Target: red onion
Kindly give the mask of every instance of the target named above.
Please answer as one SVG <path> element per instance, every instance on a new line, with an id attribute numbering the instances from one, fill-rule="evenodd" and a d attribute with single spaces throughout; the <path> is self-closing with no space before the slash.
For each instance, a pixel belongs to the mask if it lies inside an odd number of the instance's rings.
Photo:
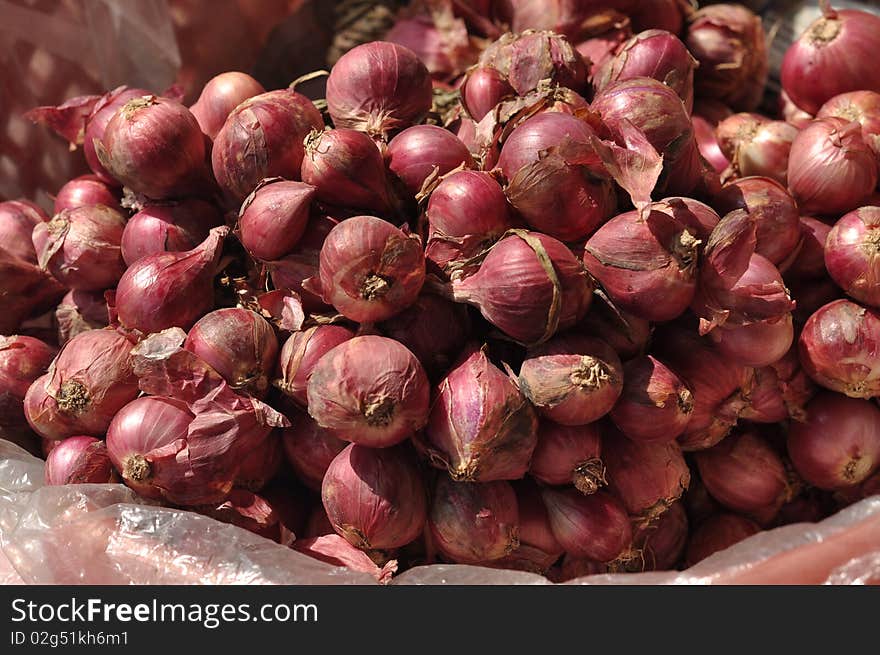
<path id="1" fill-rule="evenodd" d="M 715 129 L 711 123 L 701 115 L 694 113 L 692 116 L 692 124 L 696 141 L 699 151 L 702 156 L 713 168 L 718 173 L 723 173 L 729 166 L 730 162 L 722 150 L 715 133 Z"/>
<path id="2" fill-rule="evenodd" d="M 768 52 L 761 19 L 744 6 L 737 4 L 717 4 L 707 6 L 689 16 L 685 43 L 699 64 L 695 74 L 695 89 L 697 94 L 715 98 L 738 110 L 752 110 L 758 106 L 762 97 L 768 74 Z"/>
<path id="3" fill-rule="evenodd" d="M 813 280 L 825 277 L 827 272 L 825 262 L 825 248 L 827 237 L 833 226 L 811 217 L 803 216 L 800 219 L 802 238 L 802 245 L 796 257 L 784 273 L 786 280 Z M 801 297 L 798 293 L 792 295 L 798 299 L 798 308 L 801 308 Z"/>
<path id="4" fill-rule="evenodd" d="M 415 356 L 402 345 L 384 337 L 370 335 L 357 337 L 341 343 L 321 358 L 313 369 L 308 384 L 308 406 L 310 415 L 323 427 L 332 429 L 336 435 L 345 440 L 374 447 L 391 446 L 409 437 L 424 426 L 428 419 L 430 389 L 425 373 Z"/>
<path id="5" fill-rule="evenodd" d="M 623 384 L 623 369 L 619 358 L 614 350 L 606 343 L 596 338 L 572 333 L 556 337 L 537 347 L 530 349 L 520 371 L 519 382 L 522 391 L 543 416 L 562 425 L 584 425 L 597 420 L 610 411 L 620 395 Z"/>
<path id="6" fill-rule="evenodd" d="M 785 468 L 781 459 L 766 441 L 754 430 L 749 429 L 730 435 L 713 448 L 699 452 L 695 456 L 701 479 L 709 492 L 716 500 L 729 509 L 741 512 L 751 512 L 767 506 L 782 503 L 789 492 Z"/>
<path id="7" fill-rule="evenodd" d="M 495 68 L 479 66 L 468 72 L 465 82 L 461 88 L 461 103 L 470 116 L 476 121 L 480 121 L 502 101 L 514 95 L 515 91 L 507 81 L 506 77 Z"/>
<path id="8" fill-rule="evenodd" d="M 384 37 L 388 41 L 411 49 L 425 65 L 430 74 L 435 77 L 454 77 L 474 62 L 478 53 L 470 38 L 464 21 L 454 19 L 450 14 L 444 13 L 439 16 L 416 15 L 398 18 Z"/>
<path id="9" fill-rule="evenodd" d="M 587 123 L 571 115 L 555 112 L 545 112 L 532 117 L 517 127 L 505 142 L 497 165 L 509 182 L 506 192 L 510 203 L 532 228 L 564 241 L 576 241 L 584 238 L 612 215 L 617 204 L 610 181 L 591 174 L 589 167 L 584 164 L 585 158 L 597 158 L 592 141 L 597 135 Z"/>
<path id="10" fill-rule="evenodd" d="M 636 550 L 641 551 L 642 570 L 655 571 L 673 570 L 683 554 L 688 538 L 688 519 L 682 502 L 675 502 L 659 518 L 654 524 L 637 529 L 633 535 L 633 544 Z"/>
<path id="11" fill-rule="evenodd" d="M 739 146 L 754 139 L 759 128 L 771 120 L 761 114 L 746 112 L 739 112 L 725 117 L 716 124 L 716 137 L 723 153 L 729 159 L 733 159 Z"/>
<path id="12" fill-rule="evenodd" d="M 232 205 L 237 206 L 255 189 L 261 180 L 272 177 L 280 177 L 291 180 L 298 180 L 305 149 L 303 141 L 312 129 L 323 129 L 323 120 L 320 113 L 308 98 L 291 90 L 277 90 L 255 96 L 238 105 L 230 114 L 215 138 L 211 156 L 214 175 Z"/>
<path id="13" fill-rule="evenodd" d="M 273 286 L 277 289 L 293 291 L 300 296 L 305 311 L 310 313 L 323 310 L 327 307 L 322 298 L 304 289 L 301 284 L 309 278 L 318 275 L 320 252 L 327 235 L 340 221 L 325 215 L 318 215 L 310 218 L 303 235 L 291 253 L 276 261 L 268 263 L 267 267 Z"/>
<path id="14" fill-rule="evenodd" d="M 682 314 L 692 302 L 696 288 L 696 270 L 700 240 L 687 226 L 670 215 L 661 211 L 651 211 L 643 218 L 640 212 L 632 211 L 613 218 L 592 235 L 586 244 L 583 259 L 585 267 L 600 284 L 615 304 L 624 310 L 649 321 L 669 321 Z"/>
<path id="15" fill-rule="evenodd" d="M 860 90 L 880 91 L 880 71 L 871 63 L 876 53 L 876 36 L 880 31 L 880 17 L 866 11 L 852 10 L 837 11 L 831 8 L 827 0 L 820 2 L 823 15 L 812 23 L 800 37 L 786 52 L 781 66 L 781 80 L 783 88 L 794 103 L 803 110 L 814 115 L 826 101 L 844 92 Z"/>
<path id="16" fill-rule="evenodd" d="M 456 301 L 469 303 L 479 308 L 484 318 L 510 337 L 525 344 L 538 344 L 552 337 L 556 332 L 573 326 L 584 316 L 591 302 L 591 284 L 582 265 L 565 245 L 558 241 L 542 234 L 518 230 L 494 245 L 474 274 L 452 281 L 452 295 Z"/>
<path id="17" fill-rule="evenodd" d="M 783 421 L 790 417 L 796 420 L 802 420 L 805 416 L 803 408 L 815 392 L 815 387 L 800 366 L 797 356 L 797 348 L 792 348 L 782 359 L 770 365 L 756 369 L 754 383 L 749 394 L 749 406 L 742 412 L 742 418 L 750 421 L 764 423 L 775 423 Z"/>
<path id="18" fill-rule="evenodd" d="M 212 139 L 216 138 L 217 134 L 223 126 L 229 114 L 240 104 L 246 100 L 257 95 L 265 93 L 265 89 L 258 81 L 246 73 L 235 71 L 229 71 L 217 75 L 209 80 L 202 89 L 197 101 L 190 107 L 190 111 L 196 119 L 203 133 Z"/>
<path id="19" fill-rule="evenodd" d="M 610 490 L 622 501 L 630 515 L 644 525 L 649 524 L 662 514 L 673 503 L 680 498 L 690 483 L 690 472 L 679 447 L 675 441 L 662 443 L 650 442 L 636 442 L 628 439 L 618 432 L 611 429 L 603 440 L 603 455 L 607 468 L 607 474 Z"/>
<path id="20" fill-rule="evenodd" d="M 615 56 L 606 61 L 594 76 L 594 83 L 597 91 L 601 91 L 611 83 L 639 77 L 649 77 L 664 83 L 675 91 L 683 101 L 689 114 L 693 109 L 693 86 L 694 72 L 697 62 L 677 36 L 664 30 L 650 29 L 637 34 L 626 42 L 616 51 Z"/>
<path id="21" fill-rule="evenodd" d="M 119 281 L 116 293 L 116 308 L 120 323 L 127 328 L 146 334 L 175 326 L 187 329 L 214 306 L 213 280 L 220 257 L 223 241 L 229 230 L 224 226 L 211 229 L 207 239 L 190 251 L 179 253 L 157 253 L 139 260 L 128 269 Z"/>
<path id="22" fill-rule="evenodd" d="M 303 407 L 307 406 L 307 390 L 309 378 L 317 363 L 329 350 L 353 337 L 354 333 L 347 328 L 337 325 L 320 325 L 293 333 L 284 344 L 280 356 L 280 366 L 281 380 L 276 382 L 276 386 L 299 405 Z"/>
<path id="23" fill-rule="evenodd" d="M 28 389 L 36 379 L 45 373 L 55 356 L 55 351 L 45 343 L 33 337 L 19 335 L 9 336 L 0 336 L 0 425 L 6 427 L 25 426 L 23 403 Z M 0 435 L 4 432 L 0 427 Z"/>
<path id="24" fill-rule="evenodd" d="M 867 90 L 843 93 L 832 98 L 822 105 L 817 114 L 817 118 L 836 117 L 851 121 L 858 122 L 861 126 L 863 140 L 874 152 L 876 156 L 880 159 L 880 92 Z"/>
<path id="25" fill-rule="evenodd" d="M 435 546 L 446 559 L 463 564 L 475 564 L 499 559 L 513 552 L 519 546 L 518 508 L 516 495 L 511 485 L 503 481 L 481 483 L 455 482 L 445 476 L 440 476 L 435 487 L 429 514 L 428 524 Z"/>
<path id="26" fill-rule="evenodd" d="M 274 261 L 290 253 L 295 247 L 304 234 L 309 218 L 310 206 L 318 191 L 314 186 L 300 182 L 280 180 L 260 184 L 245 200 L 239 214 L 239 236 L 243 245 L 254 258 L 264 261 Z"/>
<path id="27" fill-rule="evenodd" d="M 329 113 L 336 128 L 349 128 L 382 137 L 418 122 L 430 109 L 432 100 L 431 81 L 428 71 L 416 54 L 407 48 L 393 43 L 375 41 L 355 47 L 342 56 L 333 67 L 327 82 L 326 96 Z"/>
<path id="28" fill-rule="evenodd" d="M 694 408 L 693 396 L 685 383 L 662 362 L 652 356 L 646 356 L 628 361 L 623 370 L 623 389 L 620 397 L 611 412 L 611 418 L 620 430 L 629 438 L 635 441 L 673 441 L 685 430 Z"/>
<path id="29" fill-rule="evenodd" d="M 235 482 L 235 486 L 255 493 L 261 491 L 280 471 L 284 458 L 280 434 L 273 432 L 252 450 L 244 454 Z"/>
<path id="30" fill-rule="evenodd" d="M 32 237 L 40 265 L 44 269 L 48 269 L 57 280 L 68 287 L 84 290 L 101 290 L 115 286 L 125 270 L 120 247 L 125 221 L 121 213 L 103 205 L 96 205 L 61 211 L 49 222 L 36 225 Z"/>
<path id="31" fill-rule="evenodd" d="M 323 480 L 321 497 L 331 523 L 336 531 L 353 545 L 364 550 L 383 550 L 401 547 L 416 539 L 422 532 L 427 516 L 427 501 L 417 466 L 413 457 L 401 447 L 380 449 L 350 444 L 331 463 Z"/>
<path id="32" fill-rule="evenodd" d="M 39 206 L 23 200 L 0 202 L 0 245 L 11 256 L 33 264 L 37 264 L 37 256 L 31 240 L 31 235 L 34 229 L 38 224 L 48 222 L 49 218 Z"/>
<path id="33" fill-rule="evenodd" d="M 586 496 L 573 489 L 561 490 L 545 489 L 542 494 L 554 535 L 566 552 L 575 557 L 584 557 L 603 562 L 613 561 L 625 552 L 631 545 L 632 536 L 629 519 L 623 505 L 614 496 L 602 491 Z"/>
<path id="34" fill-rule="evenodd" d="M 103 140 L 107 125 L 117 112 L 131 100 L 152 95 L 149 91 L 143 89 L 121 86 L 103 95 L 94 105 L 86 119 L 83 140 L 83 153 L 89 167 L 96 176 L 108 185 L 115 186 L 119 183 L 100 161 L 96 152 L 95 140 Z"/>
<path id="35" fill-rule="evenodd" d="M 194 116 L 180 102 L 154 96 L 142 96 L 129 101 L 119 109 L 109 121 L 102 137 L 94 143 L 98 159 L 111 175 L 125 186 L 136 192 L 155 199 L 171 198 L 191 194 L 194 189 L 203 190 L 211 177 L 207 168 L 205 139 Z"/>
<path id="36" fill-rule="evenodd" d="M 878 179 L 878 164 L 873 152 L 863 140 L 859 124 L 838 118 L 825 118 L 815 120 L 802 130 L 795 139 L 791 149 L 788 172 L 789 189 L 802 212 L 824 215 L 842 214 L 852 210 L 864 203 L 875 189 Z"/>
<path id="37" fill-rule="evenodd" d="M 525 474 L 537 442 L 537 420 L 533 409 L 508 376 L 490 362 L 484 350 L 474 348 L 470 355 L 457 364 L 439 385 L 425 431 L 428 454 L 435 465 L 446 470 L 455 481 L 487 481 L 519 479 Z"/>
<path id="38" fill-rule="evenodd" d="M 685 559 L 686 566 L 692 566 L 705 559 L 716 552 L 722 551 L 739 542 L 761 531 L 760 525 L 745 517 L 730 513 L 721 513 L 707 519 L 693 530 L 688 541 Z"/>
<path id="39" fill-rule="evenodd" d="M 746 177 L 726 184 L 714 201 L 714 206 L 722 216 L 738 209 L 745 210 L 755 222 L 757 242 L 755 252 L 767 258 L 774 264 L 779 265 L 791 256 L 801 240 L 801 230 L 797 204 L 782 184 L 768 177 Z"/>
<path id="40" fill-rule="evenodd" d="M 798 128 L 786 122 L 780 121 L 769 121 L 759 126 L 750 140 L 745 141 L 739 145 L 731 161 L 741 176 L 765 176 L 773 179 L 785 185 L 787 181 L 790 151 L 794 140 L 798 134 Z"/>
<path id="41" fill-rule="evenodd" d="M 807 374 L 820 385 L 853 398 L 868 398 L 880 396 L 880 314 L 870 309 L 864 308 L 848 300 L 836 300 L 817 310 L 805 324 L 799 340 L 800 361 Z"/>
<path id="42" fill-rule="evenodd" d="M 306 289 L 321 294 L 325 302 L 331 304 L 342 314 L 353 321 L 362 322 L 383 321 L 402 311 L 417 299 L 425 278 L 425 261 L 418 239 L 407 234 L 382 219 L 370 216 L 356 216 L 342 222 L 330 231 L 321 249 L 319 275 L 306 282 Z"/>
<path id="43" fill-rule="evenodd" d="M 403 130 L 388 143 L 387 156 L 389 169 L 402 183 L 407 192 L 412 196 L 416 196 L 428 181 L 446 174 L 459 167 L 474 168 L 474 161 L 466 146 L 454 134 L 440 127 L 432 125 L 417 125 Z"/>
<path id="44" fill-rule="evenodd" d="M 193 249 L 207 237 L 210 229 L 222 223 L 222 219 L 217 209 L 212 205 L 196 198 L 188 198 L 175 203 L 149 204 L 133 215 L 126 224 L 121 241 L 122 256 L 128 267 L 148 255 L 166 252 L 183 252 Z"/>
<path id="45" fill-rule="evenodd" d="M 95 175 L 82 175 L 69 181 L 62 186 L 54 200 L 54 210 L 56 214 L 66 209 L 74 209 L 78 207 L 93 205 L 104 205 L 120 213 L 123 211 L 120 203 L 121 195 L 118 189 L 111 187 Z"/>
<path id="46" fill-rule="evenodd" d="M 28 421 L 37 433 L 47 438 L 62 439 L 74 435 L 102 436 L 118 410 L 138 395 L 138 385 L 132 369 L 131 354 L 132 344 L 115 330 L 91 330 L 74 337 L 62 348 L 54 362 L 47 377 L 38 379 L 31 387 L 25 400 L 25 409 Z"/>
<path id="47" fill-rule="evenodd" d="M 880 307 L 880 207 L 861 207 L 841 217 L 827 235 L 824 252 L 824 260 L 829 274 L 851 297 L 860 302 L 875 307 Z"/>
<path id="48" fill-rule="evenodd" d="M 400 342 L 414 354 L 428 373 L 434 375 L 446 371 L 464 347 L 471 330 L 470 318 L 466 307 L 431 294 L 422 293 L 415 303 L 399 314 L 381 324 L 379 328 L 383 334 Z"/>
<path id="49" fill-rule="evenodd" d="M 836 489 L 858 485 L 872 475 L 880 466 L 880 409 L 868 401 L 844 397 L 837 394 L 821 392 L 806 407 L 806 421 L 792 423 L 789 430 L 787 447 L 789 455 L 796 470 L 807 482 L 821 489 Z"/>
<path id="50" fill-rule="evenodd" d="M 63 345 L 72 338 L 85 331 L 106 327 L 109 322 L 109 311 L 103 292 L 94 292 L 71 290 L 65 296 L 55 311 L 55 319 L 58 325 L 58 344 Z"/>
<path id="51" fill-rule="evenodd" d="M 87 483 L 113 483 L 119 481 L 112 466 L 105 443 L 93 437 L 83 436 L 73 436 L 62 441 L 50 452 L 46 459 L 45 472 L 45 484 L 50 485 L 57 485 Z"/>
<path id="52" fill-rule="evenodd" d="M 282 431 L 282 441 L 287 460 L 300 480 L 311 489 L 319 491 L 325 474 L 333 459 L 349 444 L 334 436 L 331 431 L 320 427 L 310 416 L 298 410 L 287 412 L 291 419 L 292 426 Z"/>
<path id="53" fill-rule="evenodd" d="M 224 308 L 206 314 L 191 327 L 183 347 L 194 353 L 221 375 L 234 390 L 262 398 L 268 393 L 270 379 L 274 371 L 278 354 L 278 343 L 272 326 L 255 312 L 239 308 Z"/>
<path id="54" fill-rule="evenodd" d="M 580 323 L 578 329 L 587 334 L 593 335 L 609 344 L 616 351 L 620 358 L 625 361 L 642 354 L 646 349 L 651 337 L 651 326 L 649 322 L 622 311 L 603 299 L 600 299 L 593 303 L 585 318 Z"/>
<path id="55" fill-rule="evenodd" d="M 605 467 L 600 458 L 601 452 L 601 439 L 598 424 L 578 426 L 564 426 L 545 420 L 538 425 L 538 443 L 531 460 L 528 473 L 537 480 L 545 484 L 559 486 L 573 484 L 581 493 L 592 494 L 605 484 Z"/>
<path id="56" fill-rule="evenodd" d="M 715 344 L 720 354 L 742 365 L 754 367 L 768 366 L 779 360 L 791 347 L 794 340 L 793 320 L 791 314 L 786 314 L 778 318 L 773 318 L 742 325 L 732 323 L 723 325 L 709 333 L 710 338 Z"/>

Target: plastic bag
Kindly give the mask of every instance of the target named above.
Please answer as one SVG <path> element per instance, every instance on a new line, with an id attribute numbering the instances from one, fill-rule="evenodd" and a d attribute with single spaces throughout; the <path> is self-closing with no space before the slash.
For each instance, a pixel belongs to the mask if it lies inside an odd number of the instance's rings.
<path id="1" fill-rule="evenodd" d="M 372 576 L 329 565 L 241 529 L 194 513 L 151 505 L 121 485 L 74 485 L 58 487 L 43 487 L 43 462 L 13 444 L 0 440 L 0 584 L 377 584 Z M 567 584 L 880 584 L 880 495 L 859 503 L 818 524 L 796 524 L 761 533 L 707 559 L 687 571 L 589 576 Z M 391 584 L 552 584 L 540 575 L 470 566 L 436 565 L 413 568 L 396 577 Z"/>

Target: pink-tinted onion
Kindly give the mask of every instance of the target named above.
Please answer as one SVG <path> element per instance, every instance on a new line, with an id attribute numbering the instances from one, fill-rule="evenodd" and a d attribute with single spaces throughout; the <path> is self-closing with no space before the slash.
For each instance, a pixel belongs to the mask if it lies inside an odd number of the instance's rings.
<path id="1" fill-rule="evenodd" d="M 580 426 L 565 426 L 545 420 L 540 422 L 538 429 L 538 441 L 529 468 L 529 474 L 538 481 L 548 485 L 560 486 L 572 484 L 584 494 L 594 493 L 605 484 L 605 468 L 600 457 L 601 453 L 601 438 L 598 424 L 591 424 Z"/>
<path id="2" fill-rule="evenodd" d="M 317 194 L 317 189 L 310 184 L 294 181 L 276 180 L 260 186 L 244 201 L 239 214 L 239 237 L 243 245 L 254 258 L 264 261 L 274 261 L 292 252 L 303 235 L 309 220 L 310 207 Z"/>
<path id="3" fill-rule="evenodd" d="M 45 374 L 55 355 L 55 350 L 45 343 L 36 338 L 20 335 L 0 336 L 0 426 L 11 428 L 26 425 L 23 405 L 28 389 L 37 378 Z M 1 435 L 4 428 L 0 428 Z"/>
<path id="4" fill-rule="evenodd" d="M 718 174 L 724 172 L 730 164 L 728 159 L 722 150 L 716 136 L 714 127 L 707 119 L 696 113 L 692 115 L 692 123 L 695 137 L 700 153 Z"/>
<path id="5" fill-rule="evenodd" d="M 195 198 L 187 198 L 178 202 L 158 204 L 149 204 L 133 215 L 127 222 L 122 235 L 121 244 L 122 255 L 126 265 L 130 266 L 147 255 L 166 252 L 183 252 L 193 249 L 207 237 L 210 229 L 222 223 L 222 219 L 217 209 L 209 203 Z"/>
<path id="6" fill-rule="evenodd" d="M 593 80 L 596 73 L 607 60 L 614 56 L 618 48 L 632 36 L 633 32 L 629 17 L 613 9 L 595 12 L 585 21 L 578 26 L 579 33 L 571 36 L 579 41 L 575 47 L 588 67 L 589 79 Z"/>
<path id="7" fill-rule="evenodd" d="M 798 133 L 798 128 L 784 121 L 770 121 L 759 126 L 751 139 L 740 144 L 732 158 L 732 162 L 740 176 L 765 176 L 773 179 L 784 185 L 787 183 L 788 170 L 791 147 Z"/>
<path id="8" fill-rule="evenodd" d="M 688 541 L 685 559 L 686 565 L 691 566 L 705 559 L 716 552 L 722 551 L 739 542 L 761 531 L 760 526 L 752 520 L 736 514 L 728 513 L 721 513 L 708 518 L 693 530 Z"/>
<path id="9" fill-rule="evenodd" d="M 716 137 L 723 154 L 729 159 L 733 159 L 739 146 L 752 140 L 755 136 L 760 126 L 769 122 L 768 118 L 760 114 L 748 112 L 739 112 L 725 117 L 719 121 L 716 127 Z"/>
<path id="10" fill-rule="evenodd" d="M 282 431 L 282 441 L 286 458 L 299 479 L 312 490 L 320 491 L 323 478 L 330 464 L 337 455 L 345 449 L 348 443 L 334 436 L 330 430 L 320 427 L 314 419 L 299 410 L 288 411 L 292 425 Z"/>
<path id="11" fill-rule="evenodd" d="M 202 89 L 196 102 L 190 107 L 190 111 L 196 119 L 203 133 L 212 139 L 216 137 L 231 112 L 240 104 L 250 98 L 266 92 L 264 88 L 257 80 L 245 73 L 236 71 L 228 71 L 215 76 L 208 81 Z"/>
<path id="12" fill-rule="evenodd" d="M 307 391 L 309 378 L 319 360 L 334 347 L 352 338 L 354 334 L 350 329 L 337 325 L 319 325 L 291 334 L 281 349 L 279 366 L 281 378 L 274 383 L 283 393 L 291 398 L 301 407 L 307 407 Z"/>
<path id="13" fill-rule="evenodd" d="M 435 125 L 417 125 L 404 130 L 394 137 L 388 145 L 387 152 L 388 168 L 402 183 L 407 192 L 413 196 L 419 193 L 426 181 L 437 176 L 442 176 L 459 167 L 472 168 L 474 164 L 473 158 L 465 145 L 451 132 Z"/>
<path id="14" fill-rule="evenodd" d="M 100 98 L 94 106 L 86 119 L 83 140 L 83 153 L 89 167 L 98 178 L 109 185 L 116 186 L 120 183 L 103 165 L 99 160 L 94 144 L 95 140 L 102 140 L 107 126 L 118 110 L 130 101 L 140 97 L 151 96 L 150 92 L 143 89 L 121 86 L 109 92 Z"/>
<path id="15" fill-rule="evenodd" d="M 742 418 L 750 421 L 764 423 L 776 423 L 791 418 L 799 421 L 804 419 L 804 406 L 815 393 L 815 387 L 800 365 L 797 354 L 797 349 L 793 347 L 784 357 L 768 366 L 755 369 L 754 382 L 749 393 L 749 406 L 742 414 Z"/>
<path id="16" fill-rule="evenodd" d="M 577 557 L 584 557 L 603 562 L 612 561 L 625 552 L 631 545 L 632 536 L 629 518 L 623 505 L 612 495 L 602 491 L 586 496 L 573 489 L 557 490 L 547 488 L 542 493 L 554 535 L 566 552 Z"/>
<path id="17" fill-rule="evenodd" d="M 817 114 L 817 118 L 836 117 L 857 122 L 861 125 L 863 140 L 874 152 L 876 156 L 880 159 L 880 92 L 868 90 L 863 90 L 843 93 L 832 98 L 822 105 Z"/>
<path id="18" fill-rule="evenodd" d="M 828 235 L 831 230 L 832 226 L 824 222 L 808 216 L 801 216 L 800 220 L 802 237 L 802 245 L 796 257 L 784 272 L 785 280 L 814 280 L 824 277 L 827 272 L 825 261 L 825 247 Z M 798 300 L 798 307 L 801 307 L 801 295 L 793 294 Z"/>
<path id="19" fill-rule="evenodd" d="M 710 332 L 709 336 L 721 354 L 733 361 L 745 366 L 756 367 L 767 366 L 777 361 L 791 348 L 794 338 L 793 320 L 791 314 L 786 314 L 778 318 L 764 320 L 743 325 L 726 324 Z"/>
<path id="20" fill-rule="evenodd" d="M 48 222 L 49 218 L 40 207 L 28 201 L 20 200 L 0 202 L 0 249 L 4 250 L 11 256 L 32 264 L 37 264 L 37 256 L 31 238 L 34 229 L 38 224 Z"/>
<path id="21" fill-rule="evenodd" d="M 846 214 L 838 220 L 827 235 L 824 251 L 824 261 L 829 274 L 839 286 L 843 288 L 849 296 L 860 302 L 876 308 L 880 307 L 880 207 L 862 207 Z"/>
<path id="22" fill-rule="evenodd" d="M 87 483 L 113 483 L 118 481 L 107 451 L 106 443 L 93 437 L 83 436 L 73 436 L 62 441 L 47 455 L 45 467 L 45 484 L 50 485 L 57 485 Z"/>
<path id="23" fill-rule="evenodd" d="M 468 113 L 474 120 L 479 121 L 502 101 L 514 95 L 515 91 L 500 72 L 491 67 L 478 67 L 469 71 L 461 91 L 461 102 Z"/>
<path id="24" fill-rule="evenodd" d="M 204 505 L 192 509 L 221 522 L 231 524 L 282 544 L 282 527 L 279 514 L 270 502 L 261 496 L 248 489 L 234 488 L 221 503 Z"/>
<path id="25" fill-rule="evenodd" d="M 108 185 L 95 175 L 84 175 L 73 179 L 63 185 L 59 190 L 54 200 L 54 210 L 56 214 L 66 209 L 72 209 L 83 206 L 96 205 L 104 205 L 122 213 L 120 190 Z"/>
<path id="26" fill-rule="evenodd" d="M 441 19 L 428 15 L 418 15 L 399 17 L 384 35 L 385 40 L 411 49 L 425 65 L 430 74 L 436 78 L 446 78 L 457 75 L 476 60 L 478 51 L 470 39 L 464 21 L 457 21 L 446 14 Z"/>

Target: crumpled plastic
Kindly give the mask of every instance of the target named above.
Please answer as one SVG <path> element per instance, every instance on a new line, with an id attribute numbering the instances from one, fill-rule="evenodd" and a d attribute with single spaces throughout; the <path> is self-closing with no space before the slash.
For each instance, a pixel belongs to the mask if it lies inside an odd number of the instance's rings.
<path id="1" fill-rule="evenodd" d="M 375 576 L 328 564 L 239 528 L 199 514 L 152 505 L 122 485 L 91 485 L 43 486 L 43 462 L 12 443 L 0 439 L 0 584 L 378 584 Z M 565 584 L 880 584 L 880 496 L 872 496 L 819 523 L 791 525 L 760 533 L 683 571 L 597 575 L 576 579 Z M 459 565 L 417 566 L 393 578 L 391 584 L 414 585 L 457 584 L 552 585 L 542 575 Z"/>

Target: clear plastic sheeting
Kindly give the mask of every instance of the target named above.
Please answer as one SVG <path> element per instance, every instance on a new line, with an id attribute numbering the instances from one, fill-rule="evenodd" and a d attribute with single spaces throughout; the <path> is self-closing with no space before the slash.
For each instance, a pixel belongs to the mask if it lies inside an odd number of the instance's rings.
<path id="1" fill-rule="evenodd" d="M 43 486 L 43 462 L 12 443 L 0 440 L 0 584 L 377 584 L 372 576 L 321 562 L 242 529 L 191 512 L 154 506 L 121 485 L 75 485 L 52 487 Z M 703 561 L 684 572 L 599 575 L 575 580 L 567 584 L 880 584 L 880 496 L 874 496 L 848 508 L 821 523 L 791 525 L 758 534 Z M 539 575 L 471 566 L 437 565 L 416 567 L 397 576 L 391 584 L 422 585 L 468 585 L 475 584 L 542 585 L 551 583 Z"/>

